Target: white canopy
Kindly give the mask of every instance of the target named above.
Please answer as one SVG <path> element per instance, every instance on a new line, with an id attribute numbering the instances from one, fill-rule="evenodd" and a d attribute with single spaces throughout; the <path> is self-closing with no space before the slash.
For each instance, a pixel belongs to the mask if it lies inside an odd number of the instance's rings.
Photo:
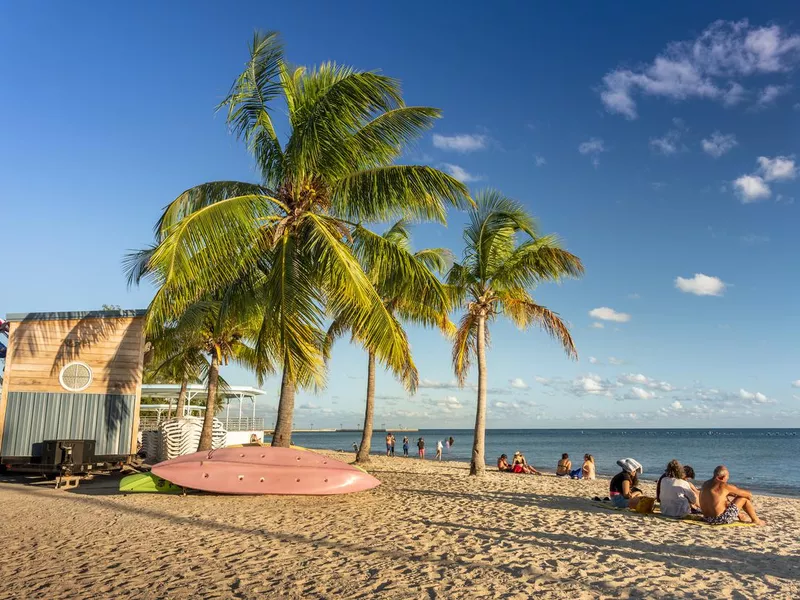
<path id="1" fill-rule="evenodd" d="M 181 388 L 180 384 L 142 384 L 141 389 L 141 397 L 146 398 L 161 398 L 169 400 L 169 404 L 148 405 L 143 403 L 140 408 L 145 411 L 149 410 L 157 412 L 159 422 L 162 411 L 171 411 L 172 401 L 177 401 Z M 257 397 L 267 393 L 263 390 L 247 386 L 228 386 L 220 388 L 219 395 L 229 400 L 238 399 L 239 403 L 238 418 L 241 422 L 242 416 L 242 404 L 244 400 L 250 400 L 253 404 L 252 418 L 255 420 Z M 189 384 L 187 388 L 187 394 L 184 415 L 190 415 L 192 410 L 205 410 L 205 406 L 192 406 L 192 400 L 196 398 L 201 399 L 207 398 L 207 386 L 198 384 Z M 229 419 L 230 401 L 226 408 L 226 424 Z"/>

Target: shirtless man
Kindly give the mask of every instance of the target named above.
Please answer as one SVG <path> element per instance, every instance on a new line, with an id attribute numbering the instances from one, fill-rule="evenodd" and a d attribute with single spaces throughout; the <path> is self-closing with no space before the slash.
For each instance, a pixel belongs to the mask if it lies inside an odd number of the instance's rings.
<path id="1" fill-rule="evenodd" d="M 721 465 L 715 468 L 713 478 L 703 484 L 700 496 L 700 507 L 707 522 L 711 524 L 729 524 L 738 521 L 746 521 L 740 511 L 744 511 L 752 522 L 758 525 L 764 525 L 763 521 L 757 517 L 752 501 L 752 493 L 728 483 L 729 473 L 725 466 Z"/>
<path id="2" fill-rule="evenodd" d="M 392 434 L 388 431 L 385 439 L 386 443 L 386 456 L 390 456 L 392 452 Z"/>

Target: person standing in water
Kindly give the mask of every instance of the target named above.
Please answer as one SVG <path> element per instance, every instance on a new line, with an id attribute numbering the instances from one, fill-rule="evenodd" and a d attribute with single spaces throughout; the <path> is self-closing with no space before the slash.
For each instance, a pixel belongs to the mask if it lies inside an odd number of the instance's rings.
<path id="1" fill-rule="evenodd" d="M 403 441 L 402 448 L 403 446 L 403 453 L 404 457 L 408 457 L 409 455 L 409 438 L 406 436 L 404 436 Z"/>
<path id="2" fill-rule="evenodd" d="M 441 440 L 437 440 L 435 460 L 436 459 L 440 461 L 441 461 L 442 457 L 443 445 Z"/>
<path id="3" fill-rule="evenodd" d="M 391 438 L 391 456 L 394 457 L 395 455 L 395 451 L 396 439 L 394 434 L 390 434 Z"/>
<path id="4" fill-rule="evenodd" d="M 424 460 L 425 450 L 425 445 L 424 438 L 420 437 L 418 440 L 417 444 L 418 448 L 418 455 L 420 459 Z"/>
<path id="5" fill-rule="evenodd" d="M 392 434 L 389 432 L 387 432 L 385 440 L 386 444 L 386 456 L 390 456 L 391 454 L 392 438 Z"/>
<path id="6" fill-rule="evenodd" d="M 451 435 L 448 440 L 449 444 L 449 448 L 452 449 L 455 440 L 454 439 Z"/>

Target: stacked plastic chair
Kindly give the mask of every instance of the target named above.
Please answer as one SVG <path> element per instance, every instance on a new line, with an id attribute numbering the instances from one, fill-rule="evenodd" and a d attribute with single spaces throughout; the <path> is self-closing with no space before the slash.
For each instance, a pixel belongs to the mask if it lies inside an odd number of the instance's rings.
<path id="1" fill-rule="evenodd" d="M 160 427 L 160 444 L 159 461 L 170 460 L 176 457 L 196 452 L 199 444 L 203 422 L 203 417 L 186 417 L 165 421 Z M 221 421 L 214 417 L 212 432 L 212 449 L 225 448 L 227 433 Z"/>
<path id="2" fill-rule="evenodd" d="M 161 445 L 162 436 L 160 431 L 156 430 L 146 430 L 141 432 L 142 440 L 142 449 L 145 454 L 145 461 L 148 463 L 155 463 L 160 461 Z"/>

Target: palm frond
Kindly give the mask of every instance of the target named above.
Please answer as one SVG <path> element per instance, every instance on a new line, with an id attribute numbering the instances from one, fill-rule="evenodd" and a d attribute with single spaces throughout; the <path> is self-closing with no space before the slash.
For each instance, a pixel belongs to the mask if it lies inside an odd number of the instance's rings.
<path id="1" fill-rule="evenodd" d="M 580 258 L 562 249 L 556 236 L 550 235 L 525 242 L 516 248 L 504 262 L 502 266 L 495 271 L 493 277 L 493 282 L 496 287 L 532 287 L 543 281 L 559 281 L 565 277 L 579 277 L 585 272 Z"/>
<path id="2" fill-rule="evenodd" d="M 138 285 L 146 276 L 151 271 L 150 260 L 157 246 L 155 244 L 140 250 L 132 251 L 125 255 L 123 259 L 123 269 L 126 276 L 128 288 Z"/>
<path id="3" fill-rule="evenodd" d="M 452 356 L 452 360 L 454 371 L 460 386 L 464 385 L 477 350 L 476 346 L 478 321 L 477 316 L 468 311 L 463 316 L 460 321 L 454 337 Z"/>
<path id="4" fill-rule="evenodd" d="M 215 181 L 205 183 L 186 190 L 168 205 L 164 209 L 162 214 L 155 226 L 155 235 L 157 243 L 162 241 L 183 218 L 214 204 L 239 197 L 273 196 L 270 190 L 260 185 L 251 183 L 234 181 Z"/>
<path id="5" fill-rule="evenodd" d="M 269 112 L 271 102 L 281 93 L 280 68 L 283 62 L 283 47 L 277 32 L 256 33 L 250 46 L 250 56 L 245 68 L 232 85 L 228 95 L 216 109 L 227 108 L 227 122 L 237 137 L 245 142 L 256 158 L 262 174 L 263 181 L 269 184 L 277 184 L 282 173 L 283 155 Z"/>
<path id="6" fill-rule="evenodd" d="M 446 206 L 465 208 L 470 202 L 467 189 L 460 181 L 432 167 L 407 165 L 393 165 L 359 171 L 341 178 L 334 183 L 331 190 L 331 201 L 335 212 L 352 221 L 386 221 L 399 217 L 434 221 L 442 223 L 446 222 Z"/>
<path id="7" fill-rule="evenodd" d="M 558 314 L 541 305 L 536 304 L 530 296 L 523 289 L 516 289 L 503 294 L 500 299 L 502 310 L 520 329 L 526 329 L 533 325 L 537 325 L 546 333 L 560 343 L 569 357 L 577 359 L 577 351 L 568 327 L 561 319 Z"/>

